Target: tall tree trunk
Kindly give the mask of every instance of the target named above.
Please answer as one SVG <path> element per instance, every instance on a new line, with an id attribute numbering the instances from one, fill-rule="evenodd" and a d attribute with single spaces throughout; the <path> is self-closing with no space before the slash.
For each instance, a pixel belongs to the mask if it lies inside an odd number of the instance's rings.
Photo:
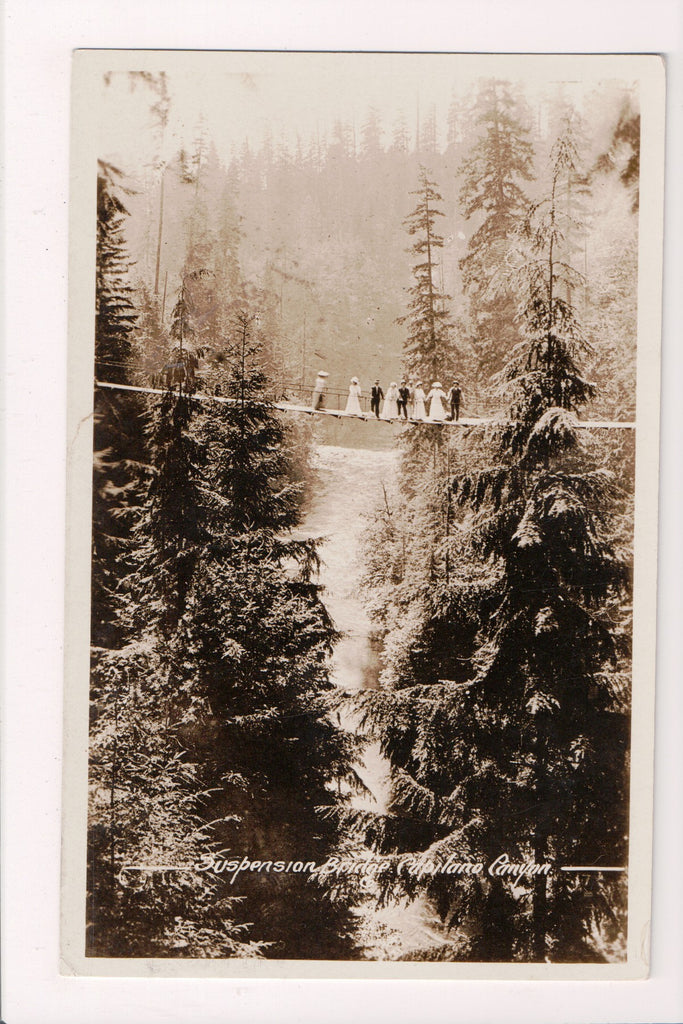
<path id="1" fill-rule="evenodd" d="M 162 241 L 163 223 L 164 195 L 164 184 L 165 168 L 162 172 L 160 190 L 159 222 L 157 244 L 155 270 L 154 295 L 158 295 L 159 287 L 160 257 Z"/>

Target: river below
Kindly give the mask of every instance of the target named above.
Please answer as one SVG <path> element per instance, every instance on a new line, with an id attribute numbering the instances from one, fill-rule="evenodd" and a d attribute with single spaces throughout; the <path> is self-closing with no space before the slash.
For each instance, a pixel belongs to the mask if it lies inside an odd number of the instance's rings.
<path id="1" fill-rule="evenodd" d="M 323 598 L 336 627 L 343 634 L 332 655 L 331 676 L 334 683 L 345 690 L 375 688 L 378 684 L 379 658 L 371 643 L 372 626 L 363 602 L 363 583 L 362 536 L 372 515 L 384 502 L 383 485 L 391 489 L 398 467 L 397 451 L 394 447 L 378 450 L 319 445 L 315 451 L 316 484 L 308 512 L 300 528 L 301 535 L 318 538 L 321 561 L 320 581 L 324 587 Z M 421 951 L 433 950 L 444 943 L 445 935 L 437 917 L 425 901 L 420 899 L 379 909 L 366 905 L 357 909 L 367 957 L 371 959 L 396 959 Z M 387 765 L 377 743 L 365 747 L 362 762 L 355 767 L 369 794 L 353 798 L 354 806 L 385 813 L 390 798 Z M 352 732 L 354 723 L 347 718 L 341 724 Z"/>

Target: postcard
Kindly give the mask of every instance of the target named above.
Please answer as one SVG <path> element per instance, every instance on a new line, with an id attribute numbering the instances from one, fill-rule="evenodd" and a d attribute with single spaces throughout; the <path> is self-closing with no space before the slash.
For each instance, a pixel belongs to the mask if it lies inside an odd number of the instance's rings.
<path id="1" fill-rule="evenodd" d="M 96 51 L 74 53 L 70 262 L 69 493 L 61 971 L 73 975 L 583 979 L 646 977 L 649 957 L 665 66 L 658 56 L 489 55 L 382 53 Z"/>

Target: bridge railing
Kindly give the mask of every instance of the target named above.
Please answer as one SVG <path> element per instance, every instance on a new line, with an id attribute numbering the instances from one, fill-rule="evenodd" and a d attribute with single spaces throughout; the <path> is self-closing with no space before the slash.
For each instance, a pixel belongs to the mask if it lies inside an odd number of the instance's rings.
<path id="1" fill-rule="evenodd" d="M 578 420 L 577 427 L 589 429 L 607 429 L 634 430 L 636 426 L 635 420 L 615 419 L 602 419 Z M 96 387 L 116 390 L 141 392 L 155 395 L 164 393 L 164 389 L 151 386 L 140 386 L 133 384 L 123 384 L 110 381 L 103 381 L 96 378 L 94 383 Z M 187 394 L 193 394 L 202 401 L 234 402 L 238 399 L 222 396 L 217 388 L 211 389 L 200 383 L 198 387 L 187 390 Z M 474 413 L 460 419 L 460 425 L 466 426 L 484 425 L 502 420 Z M 286 400 L 291 406 L 295 413 L 298 402 L 296 396 L 290 392 L 286 397 L 279 388 L 276 392 L 265 396 L 277 404 L 282 408 Z M 333 390 L 332 394 L 336 399 L 338 404 L 337 408 L 341 411 L 341 400 L 347 396 L 345 392 Z M 306 409 L 312 411 L 311 399 L 300 402 Z M 336 412 L 335 408 L 328 405 L 324 407 L 328 412 Z M 448 425 L 448 419 L 436 422 L 440 425 Z"/>
<path id="2" fill-rule="evenodd" d="M 313 396 L 314 392 L 313 385 L 296 382 L 289 383 L 285 382 L 276 382 L 269 396 L 275 402 L 286 402 L 296 405 L 311 406 L 313 402 Z M 328 386 L 323 393 L 323 408 L 341 411 L 345 409 L 349 394 L 348 389 L 344 390 Z M 360 396 L 361 411 L 370 412 L 370 394 Z"/>

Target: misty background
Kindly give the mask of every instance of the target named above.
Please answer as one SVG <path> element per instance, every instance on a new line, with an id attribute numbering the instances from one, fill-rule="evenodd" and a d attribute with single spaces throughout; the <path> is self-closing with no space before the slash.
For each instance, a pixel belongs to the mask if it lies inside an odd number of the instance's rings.
<path id="1" fill-rule="evenodd" d="M 201 299 L 195 341 L 211 358 L 220 357 L 220 314 L 246 286 L 258 311 L 278 382 L 310 388 L 319 368 L 330 373 L 330 390 L 346 391 L 351 375 L 358 375 L 366 395 L 375 376 L 385 385 L 402 377 L 405 328 L 397 323 L 409 300 L 413 262 L 404 221 L 415 205 L 421 166 L 443 196 L 439 229 L 445 239 L 434 266 L 435 285 L 448 299 L 457 372 L 464 386 L 464 407 L 470 415 L 491 411 L 487 385 L 504 354 L 504 340 L 485 334 L 465 291 L 461 264 L 484 213 L 466 216 L 462 195 L 464 163 L 485 134 L 486 80 L 460 57 L 393 55 L 280 55 L 271 55 L 271 74 L 229 74 L 208 62 L 203 73 L 111 72 L 102 81 L 100 155 L 126 176 L 126 240 L 134 265 L 132 276 L 147 299 L 151 316 L 139 323 L 140 383 L 165 364 L 172 311 L 184 274 L 206 267 L 220 283 Z M 599 396 L 588 415 L 634 418 L 637 261 L 637 144 L 623 130 L 638 131 L 638 97 L 630 82 L 530 77 L 523 80 L 496 80 L 532 146 L 535 176 L 523 185 L 530 204 L 541 194 L 548 153 L 564 118 L 571 116 L 579 127 L 585 178 L 575 200 L 571 258 L 588 283 L 581 303 L 595 353 L 588 371 L 599 386 Z"/>

